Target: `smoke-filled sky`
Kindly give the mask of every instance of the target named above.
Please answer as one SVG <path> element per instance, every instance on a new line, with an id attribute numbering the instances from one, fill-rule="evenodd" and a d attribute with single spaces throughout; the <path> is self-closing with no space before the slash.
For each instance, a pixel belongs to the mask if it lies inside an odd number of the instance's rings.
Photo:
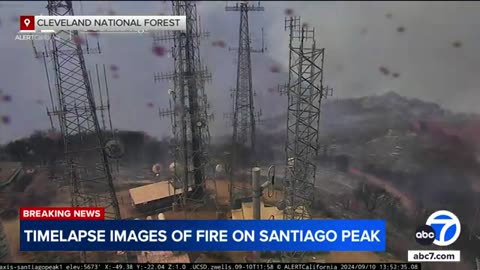
<path id="1" fill-rule="evenodd" d="M 256 107 L 261 107 L 265 118 L 285 112 L 285 99 L 268 89 L 286 82 L 288 63 L 288 33 L 284 31 L 285 11 L 289 9 L 301 17 L 303 22 L 315 27 L 317 43 L 326 49 L 325 62 L 325 83 L 334 88 L 336 97 L 351 97 L 395 91 L 403 95 L 436 102 L 451 110 L 480 113 L 480 83 L 479 79 L 480 69 L 480 2 L 315 2 L 286 1 L 282 2 L 264 2 L 265 12 L 250 12 L 250 29 L 252 37 L 252 46 L 258 48 L 261 44 L 261 28 L 264 28 L 267 52 L 263 54 L 252 54 L 254 88 L 257 92 Z M 168 119 L 159 119 L 157 109 L 168 105 L 169 82 L 154 83 L 153 72 L 173 70 L 172 59 L 166 56 L 160 57 L 152 53 L 152 38 L 146 34 L 103 34 L 100 38 L 103 54 L 86 56 L 87 66 L 91 68 L 93 64 L 105 64 L 118 66 L 117 79 L 110 75 L 110 87 L 113 125 L 119 129 L 141 130 L 158 137 L 170 135 L 170 124 Z M 0 143 L 30 134 L 33 130 L 46 129 L 50 126 L 45 108 L 49 103 L 48 88 L 42 61 L 34 58 L 30 41 L 15 41 L 14 37 L 18 30 L 18 15 L 46 14 L 46 2 L 19 2 L 0 2 L 0 87 L 5 95 L 11 95 L 11 102 L 0 102 L 0 114 L 3 122 L 10 120 L 8 124 L 0 123 Z M 212 82 L 205 87 L 216 119 L 211 125 L 213 135 L 225 134 L 231 130 L 222 115 L 231 109 L 230 90 L 235 84 L 236 73 L 235 54 L 227 49 L 238 45 L 239 13 L 224 11 L 226 2 L 205 2 L 198 2 L 198 10 L 204 30 L 211 32 L 208 39 L 203 41 L 201 54 L 213 75 Z M 75 13 L 84 15 L 103 14 L 112 11 L 117 15 L 142 15 L 171 14 L 170 2 L 75 2 Z M 228 47 L 211 46 L 214 41 L 224 41 Z"/>

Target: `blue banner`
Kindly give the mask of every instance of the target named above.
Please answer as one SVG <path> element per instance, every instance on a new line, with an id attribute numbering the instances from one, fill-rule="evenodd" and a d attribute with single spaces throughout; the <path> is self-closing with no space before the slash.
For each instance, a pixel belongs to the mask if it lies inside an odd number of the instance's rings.
<path id="1" fill-rule="evenodd" d="M 103 221 L 21 221 L 20 228 L 20 251 L 114 251 L 119 250 L 130 251 L 153 250 L 188 251 L 385 251 L 386 245 L 386 223 L 382 220 L 230 220 L 107 220 Z"/>

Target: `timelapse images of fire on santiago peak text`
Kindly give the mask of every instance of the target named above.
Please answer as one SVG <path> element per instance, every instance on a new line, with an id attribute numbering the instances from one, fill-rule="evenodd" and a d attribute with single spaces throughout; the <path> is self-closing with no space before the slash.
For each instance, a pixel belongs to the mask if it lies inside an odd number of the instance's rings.
<path id="1" fill-rule="evenodd" d="M 0 1 L 0 247 L 0 263 L 78 263 L 82 262 L 177 263 L 401 263 L 419 262 L 427 270 L 480 270 L 480 84 L 477 78 L 480 71 L 480 36 L 478 31 L 480 8 L 479 2 L 195 1 Z"/>

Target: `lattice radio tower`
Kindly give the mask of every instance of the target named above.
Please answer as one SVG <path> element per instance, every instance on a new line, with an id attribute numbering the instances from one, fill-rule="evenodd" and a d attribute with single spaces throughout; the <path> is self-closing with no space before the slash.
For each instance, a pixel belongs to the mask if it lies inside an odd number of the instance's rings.
<path id="1" fill-rule="evenodd" d="M 249 22 L 248 15 L 249 11 L 264 11 L 264 7 L 260 6 L 259 2 L 257 6 L 250 5 L 246 2 L 242 2 L 232 6 L 226 6 L 225 11 L 235 11 L 240 12 L 239 37 L 239 43 L 238 48 L 230 49 L 237 51 L 237 76 L 236 87 L 232 93 L 234 108 L 232 119 L 233 131 L 233 142 L 240 144 L 249 144 L 252 151 L 255 149 L 255 128 L 256 118 L 260 116 L 260 113 L 254 111 L 254 100 L 255 92 L 252 87 L 251 53 L 262 53 L 266 50 L 263 45 L 263 30 L 262 33 L 262 49 L 256 50 L 251 48 L 251 41 L 249 29 Z"/>
<path id="2" fill-rule="evenodd" d="M 247 2 L 240 2 L 233 6 L 226 6 L 225 10 L 240 12 L 239 37 L 239 43 L 238 48 L 230 49 L 237 51 L 237 73 L 236 88 L 232 90 L 233 106 L 233 110 L 232 114 L 226 114 L 226 118 L 231 118 L 233 127 L 232 142 L 232 148 L 233 152 L 231 156 L 229 171 L 230 177 L 229 194 L 232 202 L 234 190 L 237 188 L 234 182 L 232 173 L 235 171 L 239 145 L 248 145 L 252 157 L 255 157 L 255 144 L 256 140 L 255 131 L 257 118 L 261 117 L 261 112 L 255 112 L 254 105 L 254 96 L 256 95 L 252 87 L 251 53 L 263 53 L 265 50 L 263 42 L 263 28 L 262 31 L 262 49 L 256 50 L 251 48 L 251 41 L 249 27 L 249 21 L 248 17 L 249 11 L 265 11 L 258 1 L 257 6 L 251 5 Z"/>
<path id="3" fill-rule="evenodd" d="M 212 76 L 201 63 L 199 44 L 201 37 L 208 36 L 208 33 L 202 32 L 199 26 L 199 20 L 197 16 L 196 5 L 193 1 L 172 1 L 173 15 L 178 16 L 186 16 L 186 31 L 164 32 L 154 37 L 154 43 L 168 40 L 173 41 L 172 55 L 174 59 L 175 70 L 171 73 L 156 74 L 154 77 L 155 81 L 162 80 L 173 80 L 174 89 L 169 91 L 172 98 L 169 110 L 160 110 L 160 116 L 171 116 L 174 138 L 174 147 L 173 154 L 175 167 L 174 178 L 176 183 L 181 185 L 183 191 L 178 202 L 183 206 L 186 216 L 190 216 L 186 211 L 193 211 L 205 204 L 207 199 L 206 184 L 207 170 L 210 164 L 207 154 L 207 150 L 210 141 L 209 122 L 214 116 L 208 114 L 209 106 L 205 92 L 205 84 Z"/>
<path id="4" fill-rule="evenodd" d="M 314 29 L 305 24 L 301 24 L 300 17 L 290 17 L 285 20 L 285 29 L 290 31 L 289 51 L 289 78 L 287 87 L 288 105 L 287 131 L 286 154 L 287 168 L 285 173 L 284 194 L 285 204 L 284 213 L 284 219 L 311 219 L 311 214 L 310 210 L 314 200 L 314 192 L 316 169 L 314 161 L 318 151 L 319 139 L 320 107 L 322 100 L 331 90 L 323 87 L 323 73 L 324 49 L 318 48 L 316 46 Z M 285 253 L 283 257 L 290 261 L 303 258 L 303 253 Z"/>
<path id="5" fill-rule="evenodd" d="M 64 31 L 60 30 L 53 34 L 42 55 L 50 56 L 54 65 L 55 97 L 57 104 L 49 114 L 58 117 L 60 129 L 64 144 L 64 176 L 71 186 L 71 203 L 73 207 L 95 206 L 105 208 L 105 219 L 120 219 L 120 214 L 118 202 L 115 191 L 105 144 L 104 136 L 97 115 L 94 93 L 84 59 L 83 50 L 79 41 L 82 40 L 77 31 Z M 48 1 L 48 12 L 50 16 L 73 16 L 74 14 L 71 1 Z M 83 262 L 87 261 L 86 252 L 81 252 L 81 258 Z"/>

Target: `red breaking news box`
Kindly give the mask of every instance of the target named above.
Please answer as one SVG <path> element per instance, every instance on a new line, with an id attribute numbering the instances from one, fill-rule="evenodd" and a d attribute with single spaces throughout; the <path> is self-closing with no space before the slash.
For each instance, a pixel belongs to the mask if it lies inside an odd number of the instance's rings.
<path id="1" fill-rule="evenodd" d="M 34 31 L 35 29 L 35 16 L 29 15 L 27 16 L 20 16 L 20 22 L 19 20 L 20 26 L 20 30 L 22 31 L 26 30 L 30 31 Z"/>
<path id="2" fill-rule="evenodd" d="M 76 208 L 68 207 L 27 207 L 25 208 L 20 208 L 20 220 L 104 220 L 105 216 L 105 212 L 104 208 L 92 207 L 80 207 Z"/>

